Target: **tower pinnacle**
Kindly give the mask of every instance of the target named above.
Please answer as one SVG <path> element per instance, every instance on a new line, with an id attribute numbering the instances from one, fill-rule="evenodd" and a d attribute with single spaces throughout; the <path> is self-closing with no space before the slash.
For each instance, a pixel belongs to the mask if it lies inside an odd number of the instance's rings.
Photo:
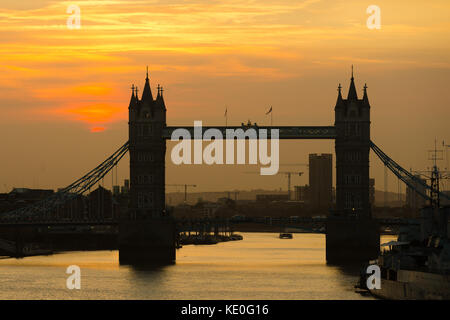
<path id="1" fill-rule="evenodd" d="M 146 79 L 143 91 L 141 100 L 145 103 L 152 104 L 153 102 L 153 98 L 150 87 L 148 75 L 148 67 L 147 65 Z"/>
<path id="2" fill-rule="evenodd" d="M 367 105 L 369 104 L 367 92 L 367 87 L 368 89 L 366 82 L 364 86 L 363 97 L 363 102 L 367 104 Z"/>
<path id="3" fill-rule="evenodd" d="M 342 88 L 341 84 L 339 82 L 338 89 L 338 96 L 336 104 L 337 105 L 341 104 L 343 99 L 342 98 L 341 90 Z"/>
<path id="4" fill-rule="evenodd" d="M 358 99 L 356 90 L 354 82 L 353 65 L 352 66 L 352 74 L 351 81 L 348 94 L 347 100 L 356 100 Z"/>
<path id="5" fill-rule="evenodd" d="M 129 108 L 133 108 L 135 105 L 136 99 L 135 92 L 135 88 L 134 84 L 132 84 L 131 89 L 132 89 L 132 93 L 129 104 Z"/>

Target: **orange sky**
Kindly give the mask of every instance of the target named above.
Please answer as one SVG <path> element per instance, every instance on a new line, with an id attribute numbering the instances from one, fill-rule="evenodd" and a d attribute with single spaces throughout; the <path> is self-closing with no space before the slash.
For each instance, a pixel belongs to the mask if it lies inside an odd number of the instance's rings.
<path id="1" fill-rule="evenodd" d="M 407 169 L 424 170 L 429 164 L 426 151 L 433 147 L 434 137 L 450 142 L 448 121 L 450 100 L 450 4 L 449 0 L 423 1 L 392 1 L 270 0 L 184 1 L 180 0 L 152 1 L 128 0 L 94 1 L 2 0 L 0 4 L 0 128 L 3 149 L 0 163 L 0 193 L 20 186 L 56 188 L 70 183 L 108 156 L 127 139 L 127 110 L 131 83 L 143 87 L 146 64 L 149 68 L 153 91 L 158 83 L 164 86 L 169 125 L 192 125 L 195 119 L 209 125 L 224 125 L 223 110 L 228 106 L 228 124 L 238 124 L 249 119 L 266 125 L 270 121 L 264 114 L 270 104 L 274 110 L 274 125 L 333 125 L 333 110 L 338 82 L 347 90 L 351 64 L 355 64 L 355 75 L 358 93 L 366 82 L 372 109 L 372 140 Z M 247 189 L 263 186 L 267 188 L 286 188 L 285 177 L 253 177 L 241 174 L 248 169 L 240 167 L 175 167 L 168 163 L 167 183 L 196 183 L 199 190 L 229 190 L 240 186 Z M 286 141 L 281 144 L 281 163 L 306 162 L 308 153 L 334 152 L 333 141 Z M 71 30 L 66 27 L 67 7 L 75 3 L 81 8 L 81 30 Z M 381 8 L 381 30 L 368 30 L 366 8 L 374 3 Z M 373 156 L 372 174 L 377 180 L 377 189 L 383 189 L 383 169 Z M 119 168 L 119 180 L 128 176 L 127 163 Z M 389 189 L 397 191 L 397 183 L 391 175 Z M 306 176 L 293 183 L 303 184 L 308 181 Z"/>

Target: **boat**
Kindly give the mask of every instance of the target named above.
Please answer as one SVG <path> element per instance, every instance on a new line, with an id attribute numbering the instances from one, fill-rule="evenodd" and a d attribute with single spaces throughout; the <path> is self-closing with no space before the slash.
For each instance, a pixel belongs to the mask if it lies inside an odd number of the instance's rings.
<path id="1" fill-rule="evenodd" d="M 420 219 L 414 223 L 410 223 L 405 227 L 401 227 L 397 240 L 382 244 L 383 251 L 376 260 L 372 261 L 362 267 L 360 280 L 356 287 L 367 289 L 374 296 L 386 299 L 397 300 L 450 300 L 450 247 L 449 228 L 450 206 L 440 206 L 439 195 L 439 173 L 435 164 L 433 170 L 431 188 L 429 200 L 430 204 L 422 208 L 420 214 Z M 369 265 L 377 265 L 371 268 L 376 271 L 369 276 L 367 270 Z M 377 277 L 379 285 L 376 287 Z M 377 268 L 380 273 L 377 275 Z"/>
<path id="2" fill-rule="evenodd" d="M 38 243 L 29 243 L 24 245 L 20 248 L 18 248 L 16 242 L 4 239 L 0 239 L 0 255 L 4 256 L 15 257 L 25 257 L 41 255 L 49 255 L 53 254 L 53 250 L 41 247 Z"/>
<path id="3" fill-rule="evenodd" d="M 441 299 L 445 300 L 450 299 L 450 241 L 448 235 L 447 228 L 450 206 L 437 209 L 430 207 L 422 208 L 420 223 L 401 228 L 397 241 L 391 241 L 381 245 L 384 249 L 377 259 L 366 264 L 362 269 L 359 283 L 356 287 L 366 289 L 374 296 L 385 299 L 398 300 L 418 300 Z M 369 265 L 377 265 L 380 269 L 380 288 L 367 288 L 367 281 L 368 275 L 366 271 Z"/>
<path id="4" fill-rule="evenodd" d="M 292 233 L 280 233 L 279 238 L 282 239 L 292 239 L 293 237 Z"/>
<path id="5" fill-rule="evenodd" d="M 51 255 L 54 253 L 53 250 L 44 248 L 40 248 L 42 247 L 38 244 L 32 243 L 27 245 L 22 248 L 22 255 L 25 257 L 43 255 Z"/>
<path id="6" fill-rule="evenodd" d="M 239 234 L 232 234 L 229 238 L 230 240 L 235 241 L 239 240 L 243 240 L 243 236 Z"/>

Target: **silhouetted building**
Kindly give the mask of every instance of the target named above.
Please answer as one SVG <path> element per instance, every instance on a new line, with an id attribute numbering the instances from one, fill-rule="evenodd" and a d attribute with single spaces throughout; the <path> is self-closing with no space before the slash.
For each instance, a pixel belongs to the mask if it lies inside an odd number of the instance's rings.
<path id="1" fill-rule="evenodd" d="M 88 218 L 88 197 L 81 195 L 77 195 L 73 194 L 73 198 L 64 202 L 64 203 L 56 207 L 55 214 L 58 220 L 82 220 Z"/>
<path id="2" fill-rule="evenodd" d="M 286 194 L 257 194 L 256 197 L 256 201 L 264 202 L 281 201 L 288 201 L 288 195 Z"/>
<path id="3" fill-rule="evenodd" d="M 295 196 L 295 200 L 297 201 L 301 201 L 305 203 L 309 203 L 309 186 L 307 185 L 303 186 L 294 186 Z"/>
<path id="4" fill-rule="evenodd" d="M 8 197 L 11 199 L 19 200 L 23 200 L 28 202 L 32 202 L 44 199 L 50 196 L 54 193 L 54 190 L 44 189 L 37 189 L 19 188 L 15 188 L 9 193 Z"/>
<path id="5" fill-rule="evenodd" d="M 420 196 L 418 192 L 408 186 L 407 185 L 406 192 L 406 204 L 412 209 L 416 211 L 418 210 L 426 204 L 426 200 L 422 197 Z M 415 189 L 424 194 L 428 194 L 426 192 L 426 188 L 416 181 L 412 180 L 411 183 L 414 185 Z M 420 179 L 420 175 L 414 175 L 417 179 L 426 184 L 426 180 L 421 178 Z"/>
<path id="6" fill-rule="evenodd" d="M 129 179 L 125 179 L 124 181 L 124 185 L 121 188 L 121 193 L 125 194 L 129 193 L 130 187 L 130 183 Z"/>
<path id="7" fill-rule="evenodd" d="M 332 154 L 309 154 L 309 201 L 313 209 L 329 209 L 332 205 Z"/>
<path id="8" fill-rule="evenodd" d="M 100 186 L 88 195 L 88 214 L 90 219 L 96 219 L 100 220 L 107 219 L 112 219 L 116 218 L 117 214 L 117 209 L 113 200 L 112 193 L 108 190 Z"/>
<path id="9" fill-rule="evenodd" d="M 43 189 L 16 188 L 15 188 L 11 192 L 3 194 L 0 198 L 0 212 L 6 212 L 21 208 L 39 201 L 51 196 L 54 192 L 53 190 Z"/>

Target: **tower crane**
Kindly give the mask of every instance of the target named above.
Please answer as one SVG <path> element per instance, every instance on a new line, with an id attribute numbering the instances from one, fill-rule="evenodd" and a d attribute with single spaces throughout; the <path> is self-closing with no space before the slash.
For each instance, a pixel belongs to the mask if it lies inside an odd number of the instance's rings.
<path id="1" fill-rule="evenodd" d="M 184 185 L 184 202 L 186 205 L 187 201 L 187 188 L 190 187 L 197 187 L 196 185 L 192 184 L 168 184 L 165 186 L 179 186 L 183 187 Z"/>
<path id="2" fill-rule="evenodd" d="M 291 175 L 296 175 L 300 176 L 305 172 L 300 172 L 296 171 L 294 172 L 288 171 L 284 171 L 282 172 L 278 172 L 278 174 L 284 174 L 287 176 L 288 180 L 288 200 L 292 199 L 291 198 Z M 253 174 L 259 174 L 259 172 L 246 172 L 244 173 Z"/>
<path id="3" fill-rule="evenodd" d="M 288 200 L 291 200 L 291 175 L 296 175 L 300 176 L 304 173 L 302 172 L 292 172 L 289 171 L 285 172 L 278 172 L 281 174 L 285 174 L 287 176 L 288 180 Z"/>

